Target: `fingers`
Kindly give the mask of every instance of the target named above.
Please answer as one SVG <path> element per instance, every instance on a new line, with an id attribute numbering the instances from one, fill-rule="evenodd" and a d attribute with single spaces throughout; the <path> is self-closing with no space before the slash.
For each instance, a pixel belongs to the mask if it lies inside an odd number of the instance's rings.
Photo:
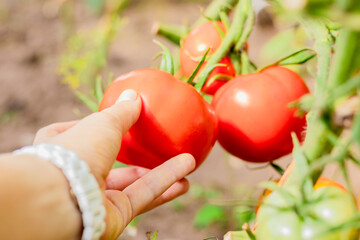
<path id="1" fill-rule="evenodd" d="M 132 217 L 134 217 L 146 209 L 149 204 L 150 204 L 168 189 L 168 188 L 191 172 L 195 167 L 195 161 L 193 157 L 189 154 L 181 154 L 169 160 L 163 164 L 156 168 L 151 171 L 143 177 L 139 179 L 131 185 L 125 188 L 123 192 L 127 195 L 130 201 L 132 208 Z"/>
<path id="2" fill-rule="evenodd" d="M 132 177 L 123 176 L 124 181 L 133 182 L 131 185 L 120 191 L 110 189 L 105 191 L 105 194 L 107 199 L 106 203 L 107 213 L 106 219 L 107 225 L 106 232 L 102 239 L 116 239 L 121 233 L 125 227 L 136 215 L 149 210 L 161 204 L 171 200 L 180 195 L 188 191 L 189 185 L 188 181 L 183 178 L 194 169 L 196 164 L 194 158 L 189 154 L 181 154 L 169 160 L 160 166 L 150 171 L 143 176 L 145 172 L 142 168 L 119 169 L 113 170 L 111 178 L 115 181 L 106 183 L 112 187 L 121 189 L 125 186 L 117 182 L 122 178 L 118 175 L 128 171 L 133 173 Z"/>
<path id="3" fill-rule="evenodd" d="M 139 167 L 128 167 L 124 168 L 120 168 L 111 170 L 107 178 L 106 179 L 106 189 L 118 190 L 121 191 L 149 172 L 150 170 L 145 168 Z"/>
<path id="4" fill-rule="evenodd" d="M 134 217 L 132 213 L 133 213 L 131 202 L 127 195 L 123 192 L 115 190 L 106 190 L 105 193 L 107 199 L 105 203 L 107 215 L 106 216 L 106 230 L 104 235 L 101 239 L 117 239 L 117 238 Z M 182 179 L 174 184 L 166 191 L 160 196 L 156 198 L 153 202 L 149 203 L 147 207 L 142 210 L 139 214 L 150 210 L 179 196 L 187 192 L 189 188 L 189 183 L 186 179 Z"/>
<path id="5" fill-rule="evenodd" d="M 75 125 L 80 121 L 76 120 L 75 121 L 61 122 L 52 124 L 42 128 L 36 133 L 33 144 L 37 144 L 45 141 L 69 129 Z"/>
<path id="6" fill-rule="evenodd" d="M 184 178 L 174 184 L 167 190 L 144 209 L 140 212 L 142 213 L 146 212 L 154 208 L 172 200 L 188 192 L 190 185 L 189 186 L 189 181 L 185 178 Z"/>

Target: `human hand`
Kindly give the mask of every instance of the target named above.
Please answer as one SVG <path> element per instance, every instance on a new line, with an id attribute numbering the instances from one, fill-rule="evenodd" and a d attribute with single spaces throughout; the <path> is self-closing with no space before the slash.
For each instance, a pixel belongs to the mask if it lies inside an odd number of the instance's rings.
<path id="1" fill-rule="evenodd" d="M 102 239 L 116 239 L 121 233 L 129 222 L 136 216 L 141 213 L 149 210 L 161 204 L 171 200 L 187 192 L 189 185 L 188 181 L 184 177 L 192 171 L 195 167 L 195 162 L 193 157 L 189 154 L 182 154 L 171 159 L 153 170 L 149 170 L 138 167 L 130 167 L 111 170 L 113 164 L 119 151 L 122 137 L 137 120 L 140 114 L 141 108 L 141 99 L 135 91 L 131 90 L 127 90 L 122 93 L 117 102 L 111 107 L 100 112 L 94 113 L 79 121 L 56 123 L 40 129 L 35 138 L 34 144 L 45 142 L 61 145 L 77 153 L 81 159 L 87 162 L 91 170 L 98 182 L 100 187 L 103 191 L 103 200 L 107 211 L 106 220 L 106 231 Z"/>

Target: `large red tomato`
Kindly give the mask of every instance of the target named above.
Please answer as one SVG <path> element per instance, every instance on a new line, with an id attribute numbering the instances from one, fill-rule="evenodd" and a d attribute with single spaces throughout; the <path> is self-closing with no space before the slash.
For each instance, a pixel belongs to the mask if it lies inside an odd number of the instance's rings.
<path id="1" fill-rule="evenodd" d="M 298 100 L 300 97 L 309 92 L 307 87 L 299 75 L 289 69 L 279 66 L 271 66 L 258 73 L 254 73 L 238 76 L 219 89 L 215 95 L 212 104 L 215 109 L 219 124 L 218 137 L 219 143 L 230 153 L 244 160 L 252 162 L 265 162 L 274 160 L 291 152 L 292 146 L 291 132 L 295 132 L 300 139 L 305 129 L 306 121 L 304 117 L 299 117 L 295 115 L 296 110 L 288 107 L 289 103 Z"/>
<path id="2" fill-rule="evenodd" d="M 122 92 L 127 89 L 134 89 L 140 94 L 143 103 L 141 113 L 138 120 L 135 124 L 122 139 L 121 149 L 118 156 L 118 160 L 124 163 L 149 168 L 153 168 L 161 164 L 170 158 L 181 153 L 191 153 L 196 159 L 197 167 L 202 163 L 212 148 L 216 140 L 217 124 L 216 118 L 212 108 L 191 85 L 176 79 L 170 73 L 155 69 L 141 69 L 123 75 L 119 77 L 108 87 L 100 104 L 99 111 L 111 106 Z"/>
<path id="3" fill-rule="evenodd" d="M 218 49 L 222 41 L 221 36 L 219 30 L 226 33 L 226 29 L 223 23 L 219 21 L 215 22 L 210 21 L 203 24 L 197 27 L 190 32 L 182 42 L 180 50 L 180 59 L 181 69 L 184 76 L 188 78 L 194 71 L 198 65 L 202 56 L 205 54 L 208 49 L 210 49 L 208 55 L 209 56 Z M 221 75 L 221 77 L 211 84 L 205 84 L 202 90 L 203 91 L 209 94 L 214 94 L 217 90 L 221 86 L 226 83 L 226 81 L 235 76 L 235 70 L 233 66 L 229 57 L 224 57 L 219 63 L 227 65 L 225 66 L 220 66 L 215 68 L 211 73 L 208 80 L 218 75 Z M 216 23 L 217 27 L 214 27 Z M 200 71 L 204 69 L 202 68 Z"/>

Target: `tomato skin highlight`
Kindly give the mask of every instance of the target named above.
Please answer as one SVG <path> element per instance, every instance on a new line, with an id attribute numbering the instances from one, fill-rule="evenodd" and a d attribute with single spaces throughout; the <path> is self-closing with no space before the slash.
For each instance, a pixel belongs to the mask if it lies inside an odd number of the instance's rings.
<path id="1" fill-rule="evenodd" d="M 217 126 L 216 117 L 212 108 L 191 85 L 177 79 L 167 72 L 155 69 L 140 69 L 120 76 L 108 87 L 100 104 L 99 111 L 103 110 L 113 105 L 120 94 L 127 89 L 134 89 L 140 94 L 142 101 L 142 109 L 138 120 L 135 124 L 123 137 L 120 150 L 117 159 L 126 164 L 134 165 L 149 168 L 153 168 L 161 164 L 167 160 L 181 153 L 189 153 L 193 155 L 196 160 L 197 167 L 202 163 L 212 148 L 216 140 Z"/>
<path id="2" fill-rule="evenodd" d="M 222 41 L 221 36 L 218 30 L 219 29 L 226 34 L 226 29 L 224 24 L 220 21 L 213 22 L 209 21 L 197 27 L 190 32 L 185 38 L 182 42 L 180 49 L 180 61 L 181 69 L 183 74 L 186 78 L 190 77 L 198 65 L 201 58 L 206 52 L 209 48 L 208 57 L 217 50 L 221 44 Z M 213 77 L 217 75 L 224 75 L 209 85 L 205 84 L 202 90 L 205 93 L 213 95 L 225 82 L 234 77 L 236 73 L 231 61 L 230 57 L 226 56 L 218 63 L 227 65 L 225 66 L 219 66 L 214 69 L 210 74 L 207 81 L 208 81 Z M 203 67 L 206 63 L 206 60 L 202 66 L 199 72 L 204 71 Z M 218 29 L 214 26 L 217 24 Z"/>
<path id="3" fill-rule="evenodd" d="M 253 162 L 265 162 L 272 161 L 291 152 L 293 147 L 291 136 L 291 132 L 295 132 L 299 139 L 303 139 L 301 136 L 305 129 L 306 121 L 305 117 L 299 117 L 295 115 L 297 109 L 289 109 L 288 104 L 298 99 L 309 92 L 307 87 L 299 75 L 289 69 L 279 66 L 271 66 L 258 73 L 237 76 L 218 90 L 213 99 L 212 103 L 219 121 L 218 140 L 221 145 L 230 153 L 246 161 Z"/>

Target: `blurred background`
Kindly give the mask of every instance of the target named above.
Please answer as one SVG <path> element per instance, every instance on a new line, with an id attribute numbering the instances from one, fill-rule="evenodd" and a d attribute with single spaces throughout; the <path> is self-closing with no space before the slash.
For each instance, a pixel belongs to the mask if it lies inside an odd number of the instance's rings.
<path id="1" fill-rule="evenodd" d="M 89 114 L 96 104 L 90 94 L 97 79 L 105 83 L 121 74 L 135 69 L 155 66 L 153 58 L 161 49 L 151 41 L 156 38 L 164 43 L 176 53 L 176 47 L 153 34 L 154 23 L 159 22 L 174 24 L 190 24 L 200 17 L 202 9 L 209 4 L 210 0 L 33 0 L 1 0 L 0 5 L 0 152 L 8 152 L 25 145 L 31 144 L 37 129 L 54 122 L 74 120 Z M 147 239 L 147 232 L 159 231 L 159 239 L 164 240 L 199 239 L 214 237 L 221 239 L 226 231 L 239 229 L 243 223 L 254 218 L 254 205 L 261 190 L 254 188 L 259 182 L 280 177 L 274 169 L 266 165 L 252 165 L 228 156 L 217 144 L 205 163 L 189 177 L 192 186 L 189 194 L 137 218 L 126 230 L 120 239 Z M 307 44 L 305 32 L 296 26 L 282 22 L 280 30 L 271 13 L 263 8 L 267 5 L 261 0 L 254 0 L 254 6 L 257 13 L 256 25 L 248 43 L 250 56 L 260 67 L 268 64 Z M 285 157 L 276 163 L 285 167 L 290 161 L 290 157 Z"/>

